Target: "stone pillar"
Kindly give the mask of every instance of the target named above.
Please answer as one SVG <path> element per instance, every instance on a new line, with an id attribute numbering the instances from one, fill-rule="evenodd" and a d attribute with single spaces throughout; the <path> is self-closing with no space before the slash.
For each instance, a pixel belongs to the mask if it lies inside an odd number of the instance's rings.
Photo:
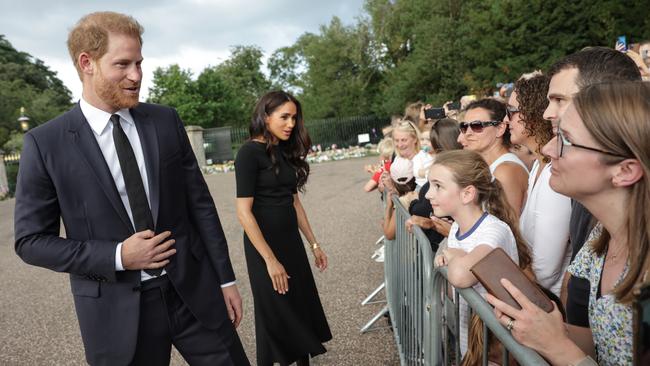
<path id="1" fill-rule="evenodd" d="M 4 160 L 4 154 L 2 150 L 0 150 L 0 199 L 5 197 L 8 193 L 9 190 L 8 181 L 5 165 Z"/>
<path id="2" fill-rule="evenodd" d="M 199 126 L 186 126 L 185 128 L 191 145 L 194 153 L 197 159 L 199 167 L 202 169 L 206 166 L 206 162 L 204 146 L 203 132 L 203 128 Z"/>

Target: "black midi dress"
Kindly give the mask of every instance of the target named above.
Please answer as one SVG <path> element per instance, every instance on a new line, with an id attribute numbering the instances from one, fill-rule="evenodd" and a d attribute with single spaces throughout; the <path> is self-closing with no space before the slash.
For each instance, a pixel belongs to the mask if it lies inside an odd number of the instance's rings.
<path id="1" fill-rule="evenodd" d="M 254 301 L 257 365 L 271 365 L 274 361 L 286 366 L 307 355 L 313 356 L 327 352 L 322 343 L 330 340 L 332 336 L 321 304 L 304 245 L 300 236 L 296 212 L 293 205 L 293 194 L 297 192 L 296 186 L 297 182 L 296 171 L 286 160 L 281 153 L 282 145 L 276 146 L 275 153 L 279 170 L 276 172 L 266 151 L 266 144 L 249 140 L 240 148 L 235 162 L 237 197 L 254 197 L 252 212 L 266 241 L 289 276 L 289 291 L 283 295 L 275 291 L 264 260 L 244 233 L 245 254 Z"/>

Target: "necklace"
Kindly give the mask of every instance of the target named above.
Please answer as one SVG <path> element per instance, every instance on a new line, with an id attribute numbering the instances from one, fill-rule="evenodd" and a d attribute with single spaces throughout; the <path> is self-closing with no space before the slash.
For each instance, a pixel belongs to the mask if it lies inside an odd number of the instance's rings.
<path id="1" fill-rule="evenodd" d="M 608 245 L 608 253 L 607 253 L 611 261 L 611 262 L 615 262 L 619 256 L 620 257 L 622 254 L 626 253 L 626 246 L 622 245 L 619 250 L 615 253 L 610 253 L 611 245 Z"/>

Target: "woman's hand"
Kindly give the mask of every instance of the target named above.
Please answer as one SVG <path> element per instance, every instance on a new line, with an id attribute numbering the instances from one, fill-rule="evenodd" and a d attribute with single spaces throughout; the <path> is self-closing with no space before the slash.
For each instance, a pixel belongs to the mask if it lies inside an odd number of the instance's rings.
<path id="1" fill-rule="evenodd" d="M 289 289 L 288 280 L 290 277 L 286 272 L 282 264 L 275 258 L 273 258 L 266 262 L 267 270 L 272 281 L 274 290 L 281 294 L 285 294 Z"/>
<path id="2" fill-rule="evenodd" d="M 384 188 L 390 191 L 393 191 L 393 184 L 392 180 L 388 171 L 383 171 L 380 177 L 380 179 L 384 186 Z"/>
<path id="3" fill-rule="evenodd" d="M 312 250 L 315 260 L 315 264 L 318 269 L 322 272 L 327 268 L 328 264 L 328 260 L 326 255 L 323 250 L 319 247 L 317 248 Z"/>
<path id="4" fill-rule="evenodd" d="M 534 304 L 509 281 L 501 278 L 501 283 L 517 302 L 521 305 L 522 309 L 518 310 L 487 293 L 487 301 L 495 307 L 495 315 L 501 324 L 510 329 L 513 336 L 518 342 L 539 352 L 546 357 L 553 357 L 552 355 L 571 353 L 575 352 L 577 347 L 570 340 L 560 312 L 554 302 L 554 309 L 551 313 L 547 313 Z"/>
<path id="5" fill-rule="evenodd" d="M 449 234 L 453 221 L 445 218 L 440 218 L 432 215 L 430 218 L 432 222 L 432 228 L 437 232 L 446 237 L 450 235 Z"/>
<path id="6" fill-rule="evenodd" d="M 442 251 L 444 257 L 447 264 L 452 261 L 452 259 L 459 257 L 461 257 L 467 255 L 467 252 L 461 249 L 455 248 L 447 248 Z"/>
<path id="7" fill-rule="evenodd" d="M 408 219 L 406 220 L 405 224 L 408 231 L 411 232 L 413 227 L 411 226 L 416 225 L 424 229 L 430 229 L 433 227 L 433 223 L 431 219 L 425 217 L 414 215 L 413 215 Z"/>
<path id="8" fill-rule="evenodd" d="M 392 214 L 392 210 L 394 205 L 392 198 L 393 194 L 394 194 L 392 190 L 387 190 L 386 193 L 386 202 L 385 200 L 386 208 L 386 213 L 391 212 Z"/>
<path id="9" fill-rule="evenodd" d="M 444 255 L 439 255 L 434 258 L 434 267 L 437 267 L 446 266 L 448 263 Z"/>

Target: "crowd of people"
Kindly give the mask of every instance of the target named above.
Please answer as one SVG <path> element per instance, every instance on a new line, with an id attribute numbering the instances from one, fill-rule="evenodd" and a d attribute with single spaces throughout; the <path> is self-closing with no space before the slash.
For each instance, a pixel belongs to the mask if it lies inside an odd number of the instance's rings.
<path id="1" fill-rule="evenodd" d="M 650 84 L 641 80 L 649 75 L 643 56 L 602 47 L 590 47 L 557 61 L 548 71 L 523 75 L 496 97 L 464 97 L 435 110 L 425 103 L 414 103 L 383 132 L 386 138 L 380 145 L 380 162 L 364 189 L 386 192 L 383 232 L 388 240 L 396 236 L 393 194 L 410 212 L 406 227 L 421 226 L 436 254 L 434 265 L 448 267 L 448 281 L 457 288 L 473 287 L 493 305 L 496 318 L 522 344 L 533 349 L 554 365 L 626 365 L 633 361 L 632 303 L 635 290 L 646 281 L 650 243 Z M 83 86 L 81 99 L 68 112 L 26 133 L 19 170 L 14 215 L 16 253 L 28 264 L 68 273 L 87 361 L 91 365 L 169 365 L 173 345 L 190 365 L 250 365 L 236 330 L 242 318 L 242 302 L 218 213 L 177 112 L 173 108 L 139 102 L 143 28 L 133 17 L 113 12 L 97 12 L 82 17 L 69 33 L 67 46 Z M 301 234 L 305 237 L 316 267 L 323 272 L 329 260 L 312 229 L 299 196 L 311 173 L 306 159 L 311 145 L 298 99 L 283 91 L 273 91 L 262 96 L 254 108 L 249 140 L 239 150 L 236 161 L 237 215 L 244 232 L 243 241 L 254 306 L 257 365 L 309 365 L 312 357 L 325 353 L 332 334 L 319 297 Z M 499 248 L 555 302 L 552 312 L 542 310 L 504 278 L 500 281 L 521 307 L 516 308 L 487 293 L 470 269 L 495 248 Z M 460 304 L 460 338 L 464 365 L 478 362 L 475 324 L 465 303 Z M 60 221 L 64 221 L 66 237 L 60 236 Z"/>
<path id="2" fill-rule="evenodd" d="M 463 96 L 459 109 L 451 109 L 453 103 L 446 103 L 444 119 L 426 119 L 430 105 L 420 102 L 412 104 L 384 130 L 380 164 L 369 171 L 375 175 L 365 187 L 367 192 L 377 188 L 386 194 L 383 230 L 387 240 L 395 237 L 395 219 L 392 196 L 396 194 L 412 216 L 405 222 L 407 229 L 417 224 L 425 232 L 436 255 L 435 266 L 448 266 L 448 281 L 458 288 L 473 287 L 493 305 L 498 319 L 517 341 L 535 350 L 553 365 L 620 365 L 633 363 L 633 335 L 632 308 L 633 292 L 645 282 L 649 264 L 650 228 L 650 188 L 647 181 L 650 167 L 650 87 L 647 60 L 632 51 L 626 52 L 604 47 L 589 47 L 556 61 L 546 72 L 536 71 L 522 75 L 513 83 L 504 84 L 499 93 L 488 97 Z M 501 282 L 522 307 L 517 309 L 488 294 L 469 269 L 495 248 L 501 248 L 554 302 L 555 309 L 549 313 L 542 310 L 505 279 Z M 472 350 L 471 321 L 467 305 L 460 302 L 460 343 L 465 365 L 480 360 Z M 501 359 L 490 352 L 490 360 L 499 363 Z"/>

